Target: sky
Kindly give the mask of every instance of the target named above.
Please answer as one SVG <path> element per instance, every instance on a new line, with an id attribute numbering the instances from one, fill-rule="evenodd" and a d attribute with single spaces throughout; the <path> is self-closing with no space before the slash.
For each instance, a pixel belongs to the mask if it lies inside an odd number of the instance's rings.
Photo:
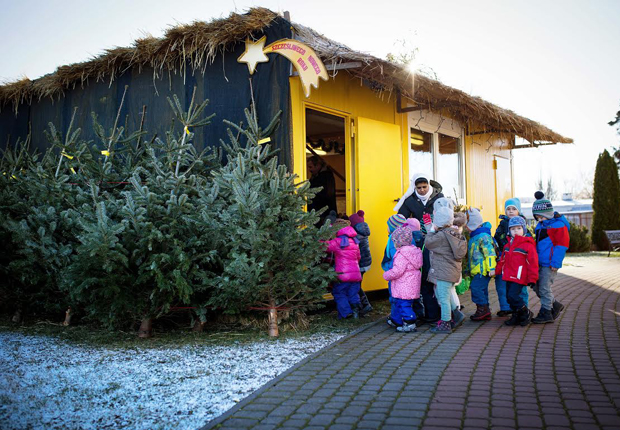
<path id="1" fill-rule="evenodd" d="M 433 73 L 442 82 L 539 122 L 564 136 L 574 138 L 574 144 L 513 151 L 516 196 L 532 196 L 538 179 L 551 180 L 559 193 L 580 191 L 593 177 L 597 157 L 605 149 L 620 145 L 620 135 L 608 124 L 620 107 L 620 0 L 463 0 L 329 1 L 219 1 L 107 0 L 103 2 L 67 0 L 0 0 L 0 28 L 4 35 L 0 50 L 0 82 L 10 82 L 25 76 L 33 79 L 52 72 L 59 66 L 87 60 L 108 48 L 131 45 L 134 40 L 148 34 L 159 38 L 171 26 L 181 23 L 225 17 L 232 11 L 243 12 L 252 6 L 262 6 L 278 12 L 289 11 L 292 19 L 352 48 L 382 58 L 389 52 L 398 51 L 397 40 L 406 40 L 416 51 L 415 67 Z"/>

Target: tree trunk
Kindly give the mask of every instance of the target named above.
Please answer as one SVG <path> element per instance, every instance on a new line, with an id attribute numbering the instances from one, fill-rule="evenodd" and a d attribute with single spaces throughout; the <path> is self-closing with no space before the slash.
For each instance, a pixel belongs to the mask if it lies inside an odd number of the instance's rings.
<path id="1" fill-rule="evenodd" d="M 71 307 L 67 307 L 69 308 L 67 309 L 65 319 L 63 323 L 63 326 L 69 326 L 71 321 L 71 318 L 73 314 Z"/>
<path id="2" fill-rule="evenodd" d="M 12 322 L 15 323 L 20 323 L 22 320 L 22 310 L 18 308 L 19 309 L 16 309 L 12 318 Z"/>
<path id="3" fill-rule="evenodd" d="M 194 324 L 192 331 L 202 333 L 204 330 L 204 326 L 206 325 L 206 321 L 200 321 L 200 319 L 197 319 Z"/>
<path id="4" fill-rule="evenodd" d="M 275 308 L 276 305 L 274 300 L 270 300 L 270 308 L 268 311 L 268 332 L 269 336 L 274 337 L 279 337 L 279 331 L 277 317 L 277 311 Z"/>
<path id="5" fill-rule="evenodd" d="M 138 333 L 138 337 L 141 338 L 150 338 L 153 336 L 152 327 L 152 323 L 153 319 L 149 317 L 148 318 L 144 318 L 141 322 L 140 329 L 139 327 Z"/>

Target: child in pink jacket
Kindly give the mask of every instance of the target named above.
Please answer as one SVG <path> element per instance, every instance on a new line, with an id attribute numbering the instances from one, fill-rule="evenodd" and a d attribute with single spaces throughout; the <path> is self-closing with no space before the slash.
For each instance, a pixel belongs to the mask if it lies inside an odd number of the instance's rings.
<path id="1" fill-rule="evenodd" d="M 328 246 L 326 251 L 334 253 L 335 261 L 335 268 L 340 282 L 333 286 L 332 293 L 337 307 L 339 319 L 348 318 L 358 318 L 361 305 L 359 293 L 362 277 L 360 272 L 359 263 L 361 256 L 356 232 L 350 225 L 339 230 L 335 238 L 327 242 Z"/>
<path id="2" fill-rule="evenodd" d="M 397 327 L 396 330 L 400 332 L 415 332 L 416 328 L 415 324 L 416 316 L 412 308 L 413 301 L 420 298 L 421 278 L 421 269 L 423 262 L 422 251 L 414 245 L 412 245 L 413 234 L 411 228 L 407 226 L 403 226 L 396 229 L 392 234 L 391 238 L 396 248 L 396 252 L 393 259 L 393 267 L 383 274 L 384 279 L 391 282 L 391 294 L 395 303 L 392 309 L 392 313 L 390 317 Z"/>

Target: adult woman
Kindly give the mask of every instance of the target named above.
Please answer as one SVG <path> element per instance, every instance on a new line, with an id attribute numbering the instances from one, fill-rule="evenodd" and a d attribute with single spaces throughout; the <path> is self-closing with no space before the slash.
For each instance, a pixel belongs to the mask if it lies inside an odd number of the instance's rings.
<path id="1" fill-rule="evenodd" d="M 331 210 L 337 211 L 336 200 L 335 178 L 332 172 L 326 164 L 324 160 L 315 155 L 309 158 L 307 162 L 307 166 L 311 176 L 309 181 L 312 188 L 322 187 L 322 190 L 318 192 L 312 201 L 308 205 L 308 211 L 313 209 L 317 210 L 327 207 L 326 211 L 321 216 L 321 223 Z"/>
<path id="2" fill-rule="evenodd" d="M 443 197 L 441 185 L 424 174 L 418 173 L 412 177 L 409 188 L 393 209 L 406 218 L 416 218 L 420 223 L 422 232 L 426 234 L 423 218 L 425 214 L 431 215 L 433 212 L 433 206 L 436 200 Z M 424 248 L 423 257 L 421 292 L 424 316 L 417 315 L 419 319 L 422 319 L 432 323 L 438 321 L 440 317 L 440 308 L 434 292 L 434 284 L 430 283 L 427 279 L 430 268 L 430 258 L 429 251 Z M 416 313 L 421 313 L 422 309 L 416 309 Z"/>

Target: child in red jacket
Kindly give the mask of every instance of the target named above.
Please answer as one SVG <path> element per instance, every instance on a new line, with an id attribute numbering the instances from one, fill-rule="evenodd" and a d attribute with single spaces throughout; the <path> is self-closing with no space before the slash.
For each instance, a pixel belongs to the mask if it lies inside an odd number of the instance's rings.
<path id="1" fill-rule="evenodd" d="M 523 297 L 523 289 L 534 285 L 538 279 L 538 255 L 534 238 L 525 236 L 526 223 L 522 217 L 518 216 L 510 219 L 508 242 L 505 246 L 496 268 L 496 273 L 501 275 L 506 284 L 507 299 L 512 311 L 512 317 L 503 324 L 510 326 L 517 325 L 526 326 L 531 322 L 533 314 L 527 307 Z"/>

